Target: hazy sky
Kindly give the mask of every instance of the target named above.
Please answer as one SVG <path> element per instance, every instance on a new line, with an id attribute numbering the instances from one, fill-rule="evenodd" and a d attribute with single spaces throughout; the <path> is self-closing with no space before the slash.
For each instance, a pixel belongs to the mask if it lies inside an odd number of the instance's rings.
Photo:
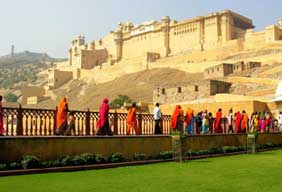
<path id="1" fill-rule="evenodd" d="M 120 21 L 131 21 L 135 24 L 148 20 L 160 20 L 162 16 L 167 15 L 173 19 L 180 20 L 208 14 L 209 13 L 226 9 L 230 9 L 252 19 L 257 31 L 266 27 L 264 26 L 277 23 L 277 19 L 282 16 L 282 0 L 169 0 L 73 0 L 0 0 L 0 56 L 9 53 L 11 45 L 15 45 L 16 52 L 26 50 L 40 52 L 45 52 L 55 57 L 66 57 L 69 46 L 71 41 L 76 35 L 81 34 L 86 35 L 86 41 L 95 40 L 115 29 L 117 25 Z"/>

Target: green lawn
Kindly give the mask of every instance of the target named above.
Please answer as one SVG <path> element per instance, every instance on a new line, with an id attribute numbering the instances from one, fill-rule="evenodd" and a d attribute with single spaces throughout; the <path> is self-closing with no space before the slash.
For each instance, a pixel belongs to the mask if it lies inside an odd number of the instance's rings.
<path id="1" fill-rule="evenodd" d="M 273 191 L 282 192 L 282 150 L 276 151 L 271 151 L 254 155 L 243 155 L 196 160 L 185 163 L 162 163 L 151 165 L 124 167 L 111 169 L 66 173 L 56 173 L 6 177 L 0 177 L 0 191 L 7 192 L 11 191 L 16 192 L 71 192 L 94 192 L 119 191 L 128 192 L 138 191 L 142 192 L 153 191 L 166 191 L 170 192 L 181 191 L 193 191 L 198 192 L 209 191 L 220 192 L 218 191 L 235 192 L 271 192 Z"/>

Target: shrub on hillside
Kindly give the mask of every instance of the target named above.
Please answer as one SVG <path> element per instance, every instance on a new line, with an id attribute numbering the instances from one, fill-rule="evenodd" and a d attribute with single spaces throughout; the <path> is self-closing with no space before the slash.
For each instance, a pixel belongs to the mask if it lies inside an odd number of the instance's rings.
<path id="1" fill-rule="evenodd" d="M 15 94 L 11 93 L 7 93 L 9 94 L 4 95 L 4 98 L 6 102 L 17 102 L 18 98 Z"/>
<path id="2" fill-rule="evenodd" d="M 110 102 L 110 106 L 113 108 L 119 108 L 123 106 L 125 102 L 126 103 L 132 103 L 134 102 L 129 96 L 125 95 L 118 95 L 117 98 L 116 98 Z"/>

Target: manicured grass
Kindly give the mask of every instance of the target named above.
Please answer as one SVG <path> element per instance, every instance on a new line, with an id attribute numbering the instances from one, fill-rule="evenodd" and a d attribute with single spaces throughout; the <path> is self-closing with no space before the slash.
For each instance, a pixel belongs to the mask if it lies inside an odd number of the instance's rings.
<path id="1" fill-rule="evenodd" d="M 138 191 L 142 192 L 153 191 L 151 192 L 163 191 L 174 192 L 179 191 L 204 192 L 202 191 L 215 192 L 223 191 L 230 192 L 248 192 L 252 191 L 257 192 L 282 192 L 282 150 L 261 153 L 254 155 L 241 155 L 190 161 L 186 163 L 164 163 L 149 165 L 117 168 L 111 169 L 66 173 L 60 173 L 40 174 L 20 176 L 0 177 L 0 191 L 6 192 L 10 191 L 17 192 L 78 192 L 98 191 L 101 192 L 114 191 L 131 192 Z"/>

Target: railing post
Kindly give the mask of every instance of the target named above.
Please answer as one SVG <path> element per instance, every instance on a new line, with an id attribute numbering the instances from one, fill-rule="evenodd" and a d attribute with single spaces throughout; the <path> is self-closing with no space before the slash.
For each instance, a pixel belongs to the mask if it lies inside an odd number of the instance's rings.
<path id="1" fill-rule="evenodd" d="M 114 135 L 118 135 L 118 114 L 116 110 L 115 109 L 114 118 Z"/>
<path id="2" fill-rule="evenodd" d="M 142 113 L 139 113 L 138 116 L 138 121 L 139 133 L 137 134 L 142 135 L 143 134 L 142 127 L 143 129 L 142 124 L 142 120 L 143 116 Z"/>
<path id="3" fill-rule="evenodd" d="M 164 119 L 163 119 L 164 118 L 163 115 L 162 118 L 160 119 L 159 126 L 160 126 L 161 134 L 164 134 Z M 154 128 L 154 133 L 155 133 L 155 128 Z M 157 123 L 154 121 L 154 123 Z M 154 125 L 155 125 L 155 124 Z M 154 126 L 155 127 L 155 126 Z"/>
<path id="4" fill-rule="evenodd" d="M 53 127 L 54 125 L 53 134 L 51 135 L 55 135 L 56 131 L 57 126 L 56 128 L 57 116 L 58 108 L 57 105 L 54 113 L 54 123 Z"/>
<path id="5" fill-rule="evenodd" d="M 224 134 L 227 134 L 226 119 L 226 118 L 225 116 L 223 121 L 224 123 Z"/>
<path id="6" fill-rule="evenodd" d="M 86 113 L 86 135 L 90 135 L 90 111 L 88 108 L 88 111 Z"/>
<path id="7" fill-rule="evenodd" d="M 19 136 L 23 135 L 23 131 L 22 120 L 23 115 L 22 117 L 22 108 L 20 104 L 19 107 L 17 111 L 17 135 Z"/>

